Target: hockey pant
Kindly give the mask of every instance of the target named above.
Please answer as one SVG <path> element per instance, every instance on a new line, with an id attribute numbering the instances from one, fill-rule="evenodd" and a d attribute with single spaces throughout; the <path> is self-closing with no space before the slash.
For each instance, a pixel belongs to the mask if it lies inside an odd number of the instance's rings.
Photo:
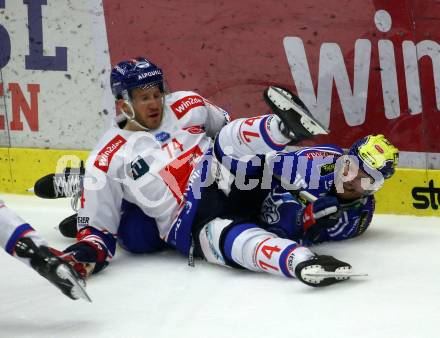
<path id="1" fill-rule="evenodd" d="M 118 239 L 120 246 L 132 253 L 150 253 L 162 250 L 168 245 L 160 238 L 158 229 L 154 219 L 144 214 L 144 212 L 136 205 L 123 200 L 121 208 L 122 214 L 118 231 Z"/>

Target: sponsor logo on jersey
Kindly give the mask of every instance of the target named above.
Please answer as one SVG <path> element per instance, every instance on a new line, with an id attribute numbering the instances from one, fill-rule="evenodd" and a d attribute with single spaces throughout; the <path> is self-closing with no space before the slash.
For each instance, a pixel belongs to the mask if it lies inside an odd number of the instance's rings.
<path id="1" fill-rule="evenodd" d="M 201 96 L 194 95 L 192 96 L 187 96 L 179 100 L 178 100 L 171 105 L 171 107 L 177 118 L 180 119 L 186 114 L 193 108 L 205 105 L 204 101 Z"/>
<path id="2" fill-rule="evenodd" d="M 160 142 L 164 142 L 168 140 L 169 139 L 171 135 L 168 133 L 164 131 L 161 132 L 155 135 L 156 140 Z"/>
<path id="3" fill-rule="evenodd" d="M 110 164 L 111 160 L 114 155 L 127 141 L 120 135 L 115 136 L 98 154 L 93 165 L 107 174 Z"/>
<path id="4" fill-rule="evenodd" d="M 89 217 L 77 217 L 77 226 L 82 227 L 89 226 Z"/>
<path id="5" fill-rule="evenodd" d="M 335 169 L 336 163 L 328 163 L 330 164 L 325 164 L 321 166 L 320 175 L 323 176 L 333 173 Z"/>
<path id="6" fill-rule="evenodd" d="M 316 157 L 321 157 L 334 156 L 338 156 L 335 153 L 323 151 L 313 151 L 315 152 L 310 152 L 306 154 L 306 155 L 308 159 L 312 159 Z"/>
<path id="7" fill-rule="evenodd" d="M 131 173 L 134 180 L 136 180 L 141 177 L 148 172 L 150 168 L 149 166 L 142 157 L 138 156 L 137 157 L 132 163 L 131 161 Z"/>
<path id="8" fill-rule="evenodd" d="M 197 125 L 195 126 L 191 126 L 184 128 L 182 128 L 192 134 L 200 134 L 205 132 L 202 126 Z"/>
<path id="9" fill-rule="evenodd" d="M 434 210 L 438 210 L 440 203 L 440 188 L 436 188 L 434 184 L 434 180 L 431 179 L 428 184 L 428 187 L 414 187 L 412 190 L 412 196 L 416 202 L 413 203 L 413 206 L 417 209 L 427 209 L 431 207 Z"/>

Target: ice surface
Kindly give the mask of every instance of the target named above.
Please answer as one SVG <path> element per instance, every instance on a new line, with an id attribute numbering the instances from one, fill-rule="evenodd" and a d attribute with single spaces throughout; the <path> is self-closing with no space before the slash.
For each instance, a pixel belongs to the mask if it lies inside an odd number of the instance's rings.
<path id="1" fill-rule="evenodd" d="M 297 281 L 270 275 L 228 269 L 197 261 L 195 268 L 188 267 L 186 258 L 172 252 L 149 255 L 130 255 L 119 249 L 113 262 L 106 270 L 89 280 L 87 289 L 93 300 L 93 304 L 70 300 L 32 270 L 3 252 L 0 256 L 1 275 L 0 286 L 0 338 L 29 337 L 87 337 L 218 338 L 279 338 L 434 338 L 439 337 L 440 319 L 440 218 L 425 218 L 379 215 L 374 218 L 372 226 L 363 236 L 344 242 L 323 244 L 314 248 L 316 252 L 331 255 L 351 263 L 357 271 L 370 273 L 367 279 L 350 281 L 322 289 L 310 288 Z M 62 237 L 56 229 L 58 222 L 71 213 L 67 200 L 47 201 L 25 196 L 2 195 L 8 206 L 17 212 L 38 230 L 53 246 L 61 249 L 70 244 L 70 240 Z"/>

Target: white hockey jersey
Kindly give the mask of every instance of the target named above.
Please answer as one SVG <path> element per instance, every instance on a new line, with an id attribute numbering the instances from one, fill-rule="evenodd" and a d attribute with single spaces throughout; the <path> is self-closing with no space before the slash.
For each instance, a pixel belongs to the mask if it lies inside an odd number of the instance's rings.
<path id="1" fill-rule="evenodd" d="M 135 204 L 143 210 L 145 214 L 155 219 L 161 236 L 165 240 L 183 202 L 183 195 L 191 173 L 198 160 L 212 144 L 212 139 L 229 120 L 228 114 L 196 93 L 188 91 L 180 91 L 165 95 L 163 119 L 160 128 L 148 132 L 144 131 L 133 132 L 120 129 L 116 123 L 105 133 L 87 160 L 84 190 L 81 200 L 81 207 L 78 214 L 78 228 L 89 226 L 116 237 L 121 215 L 121 204 L 123 199 Z"/>

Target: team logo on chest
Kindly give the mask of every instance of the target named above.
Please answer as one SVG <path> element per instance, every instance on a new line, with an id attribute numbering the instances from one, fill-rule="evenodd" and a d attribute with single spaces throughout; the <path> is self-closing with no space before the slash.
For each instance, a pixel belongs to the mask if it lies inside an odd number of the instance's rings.
<path id="1" fill-rule="evenodd" d="M 136 180 L 141 177 L 148 172 L 150 167 L 149 166 L 142 157 L 138 156 L 137 156 L 135 160 L 131 162 L 131 173 L 134 180 Z"/>

